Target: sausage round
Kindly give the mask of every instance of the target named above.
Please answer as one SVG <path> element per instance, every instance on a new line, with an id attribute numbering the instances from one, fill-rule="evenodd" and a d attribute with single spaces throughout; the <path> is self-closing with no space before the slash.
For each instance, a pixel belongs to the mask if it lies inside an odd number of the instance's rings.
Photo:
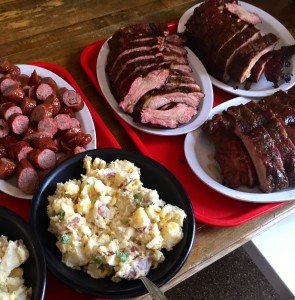
<path id="1" fill-rule="evenodd" d="M 35 124 L 39 122 L 40 120 L 45 118 L 46 117 L 52 117 L 52 105 L 49 103 L 41 103 L 43 104 L 38 104 L 33 110 L 30 116 L 30 120 L 32 124 Z"/>
<path id="2" fill-rule="evenodd" d="M 7 148 L 7 155 L 11 158 L 18 162 L 20 162 L 22 159 L 27 158 L 28 153 L 33 150 L 33 149 L 29 143 L 25 141 L 21 140 L 20 140 L 8 147 Z"/>
<path id="3" fill-rule="evenodd" d="M 55 116 L 54 119 L 56 121 L 58 129 L 61 130 L 67 130 L 71 128 L 72 127 L 72 123 L 71 118 L 68 114 L 59 114 Z"/>
<path id="4" fill-rule="evenodd" d="M 30 122 L 29 118 L 25 115 L 16 113 L 11 116 L 8 121 L 11 131 L 15 133 L 16 134 L 21 135 L 27 132 Z"/>
<path id="5" fill-rule="evenodd" d="M 16 104 L 19 104 L 23 98 L 24 98 L 25 94 L 23 90 L 20 86 L 15 86 L 11 85 L 4 90 L 3 95 L 3 96 L 6 101 L 10 101 Z"/>
<path id="6" fill-rule="evenodd" d="M 53 151 L 49 149 L 44 149 L 36 148 L 29 152 L 28 154 L 28 158 L 29 160 L 35 168 L 44 170 L 53 168 L 55 166 L 57 158 L 56 157 L 56 153 Z"/>
<path id="7" fill-rule="evenodd" d="M 21 108 L 23 114 L 29 116 L 33 110 L 37 105 L 36 100 L 32 98 L 28 97 L 24 97 L 21 102 L 20 104 L 20 108 Z"/>
<path id="8" fill-rule="evenodd" d="M 53 94 L 47 98 L 44 102 L 46 103 L 50 103 L 52 106 L 52 115 L 54 116 L 58 114 L 60 112 L 61 106 L 60 100 L 58 98 L 55 94 Z"/>
<path id="9" fill-rule="evenodd" d="M 6 153 L 6 149 L 4 145 L 0 143 L 0 158 L 5 157 L 6 157 L 7 151 Z"/>
<path id="10" fill-rule="evenodd" d="M 44 101 L 50 96 L 54 93 L 53 89 L 50 84 L 44 83 L 40 83 L 36 88 L 36 96 L 39 100 Z"/>
<path id="11" fill-rule="evenodd" d="M 4 137 L 8 136 L 10 130 L 9 127 L 8 122 L 7 124 L 6 120 L 2 119 L 0 119 L 0 138 L 4 138 Z"/>
<path id="12" fill-rule="evenodd" d="M 55 152 L 57 152 L 59 149 L 58 145 L 56 144 L 52 138 L 46 137 L 40 138 L 35 138 L 31 143 L 34 148 L 47 149 L 49 149 Z"/>
<path id="13" fill-rule="evenodd" d="M 13 175 L 16 171 L 17 166 L 15 162 L 11 159 L 5 157 L 1 157 L 3 158 L 0 158 L 0 179 L 6 179 Z"/>
<path id="14" fill-rule="evenodd" d="M 81 96 L 76 91 L 72 90 L 66 90 L 63 94 L 62 98 L 62 102 L 67 106 L 71 108 L 76 112 L 81 110 L 84 106 L 84 102 Z"/>
<path id="15" fill-rule="evenodd" d="M 17 168 L 17 180 L 18 186 L 20 190 L 27 194 L 33 194 L 35 191 L 39 183 L 39 177 L 37 172 L 30 162 L 26 159 L 22 159 L 19 164 Z"/>
<path id="16" fill-rule="evenodd" d="M 22 109 L 18 106 L 15 104 L 11 102 L 5 102 L 0 105 L 0 113 L 1 117 L 3 117 L 6 121 L 14 114 L 18 113 L 22 113 Z"/>
<path id="17" fill-rule="evenodd" d="M 40 131 L 49 132 L 53 136 L 57 133 L 59 129 L 58 127 L 58 123 L 55 118 L 50 117 L 46 117 L 42 119 L 38 122 L 37 129 Z"/>

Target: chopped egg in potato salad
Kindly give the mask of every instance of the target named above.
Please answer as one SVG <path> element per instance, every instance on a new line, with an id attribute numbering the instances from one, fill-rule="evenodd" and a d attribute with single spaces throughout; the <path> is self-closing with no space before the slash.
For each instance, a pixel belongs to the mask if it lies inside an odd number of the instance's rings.
<path id="1" fill-rule="evenodd" d="M 9 240 L 7 236 L 1 235 L 0 238 L 0 300 L 26 300 L 31 299 L 32 291 L 31 287 L 26 287 L 24 283 L 25 283 L 23 276 L 24 272 L 21 266 L 27 259 L 29 257 L 29 253 L 25 245 L 22 240 Z"/>
<path id="2" fill-rule="evenodd" d="M 140 169 L 131 162 L 126 160 L 116 160 L 109 163 L 99 158 L 93 158 L 86 155 L 83 162 L 83 166 L 86 170 L 86 174 L 79 179 L 71 179 L 64 183 L 58 183 L 55 194 L 48 197 L 49 204 L 47 210 L 50 221 L 49 231 L 59 239 L 56 244 L 62 254 L 62 262 L 74 269 L 82 269 L 94 278 L 103 278 L 107 276 L 112 276 L 112 281 L 117 282 L 124 278 L 128 280 L 136 279 L 147 274 L 151 268 L 156 268 L 158 264 L 164 261 L 163 249 L 170 251 L 183 237 L 182 227 L 186 215 L 183 210 L 170 204 L 166 204 L 159 196 L 157 191 L 144 187 L 140 179 Z"/>

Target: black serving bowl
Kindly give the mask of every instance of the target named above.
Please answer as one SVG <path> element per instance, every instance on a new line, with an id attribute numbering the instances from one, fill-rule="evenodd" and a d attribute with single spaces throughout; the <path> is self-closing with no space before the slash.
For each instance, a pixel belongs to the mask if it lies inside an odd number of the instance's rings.
<path id="1" fill-rule="evenodd" d="M 31 300 L 41 300 L 44 298 L 46 283 L 46 266 L 45 259 L 42 246 L 40 242 L 30 226 L 26 221 L 17 214 L 9 209 L 2 206 L 0 206 L 0 235 L 7 236 L 9 240 L 23 240 L 23 241 L 29 252 L 29 258 L 21 266 L 24 271 L 23 279 L 24 278 L 25 282 L 24 284 L 28 287 L 32 287 L 32 295 Z"/>
<path id="2" fill-rule="evenodd" d="M 47 215 L 48 195 L 54 194 L 58 182 L 64 182 L 73 178 L 80 178 L 80 174 L 85 174 L 85 169 L 83 169 L 83 160 L 86 155 L 93 157 L 98 157 L 108 162 L 118 159 L 128 160 L 132 162 L 141 169 L 141 180 L 146 188 L 157 189 L 161 199 L 170 204 L 175 205 L 183 209 L 187 215 L 185 219 L 183 228 L 184 236 L 180 243 L 175 246 L 172 251 L 164 251 L 165 261 L 148 273 L 147 277 L 160 287 L 174 276 L 184 264 L 190 252 L 192 246 L 195 233 L 195 220 L 193 211 L 190 200 L 185 190 L 173 174 L 160 164 L 151 158 L 135 152 L 118 149 L 94 149 L 76 155 L 66 160 L 52 170 L 45 178 L 39 186 L 33 197 L 30 214 L 30 223 L 34 228 L 45 250 L 46 261 L 49 271 L 61 281 L 77 291 L 92 297 L 99 297 L 115 299 L 130 298 L 148 293 L 139 279 L 131 281 L 123 280 L 118 283 L 112 282 L 110 277 L 102 279 L 94 279 L 82 271 L 72 269 L 68 267 L 61 262 L 61 255 L 55 244 L 57 238 L 48 232 L 49 223 L 49 219 Z"/>

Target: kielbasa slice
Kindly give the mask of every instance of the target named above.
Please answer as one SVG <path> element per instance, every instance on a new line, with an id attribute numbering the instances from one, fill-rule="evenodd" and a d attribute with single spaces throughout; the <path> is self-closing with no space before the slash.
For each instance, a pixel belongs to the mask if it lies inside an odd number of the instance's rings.
<path id="1" fill-rule="evenodd" d="M 4 76 L 2 79 L 1 77 L 0 88 L 2 95 L 6 89 L 12 86 L 17 88 L 18 84 L 15 80 L 10 77 Z"/>
<path id="2" fill-rule="evenodd" d="M 74 118 L 76 115 L 72 108 L 68 107 L 64 105 L 62 105 L 60 110 L 59 113 L 62 114 L 68 114 L 70 117 Z"/>
<path id="3" fill-rule="evenodd" d="M 4 145 L 0 143 L 0 158 L 5 157 L 6 157 L 7 151 L 6 153 L 6 149 Z"/>
<path id="4" fill-rule="evenodd" d="M 53 168 L 55 165 L 57 160 L 56 153 L 53 151 L 49 149 L 45 149 L 35 148 L 29 153 L 28 154 L 28 158 L 29 160 L 35 168 L 44 170 Z"/>
<path id="5" fill-rule="evenodd" d="M 46 137 L 42 137 L 44 138 L 37 138 L 33 140 L 32 141 L 31 143 L 34 148 L 47 149 L 49 149 L 55 152 L 56 152 L 60 149 L 59 148 L 52 138 Z"/>
<path id="6" fill-rule="evenodd" d="M 21 100 L 25 97 L 25 94 L 23 90 L 20 86 L 15 86 L 11 85 L 4 90 L 3 95 L 3 96 L 6 101 L 10 101 L 16 104 L 20 104 Z"/>
<path id="7" fill-rule="evenodd" d="M 55 95 L 57 93 L 58 89 L 56 82 L 53 78 L 49 77 L 45 77 L 41 78 L 41 83 L 45 83 L 50 85 Z"/>
<path id="8" fill-rule="evenodd" d="M 38 100 L 44 101 L 50 96 L 54 93 L 53 89 L 50 84 L 44 83 L 40 83 L 36 88 L 36 96 Z"/>
<path id="9" fill-rule="evenodd" d="M 38 75 L 35 69 L 31 74 L 29 81 L 29 85 L 32 86 L 37 86 L 40 82 L 41 78 Z"/>
<path id="10" fill-rule="evenodd" d="M 44 102 L 46 103 L 50 103 L 52 106 L 52 115 L 54 116 L 58 114 L 60 112 L 61 106 L 60 99 L 59 101 L 58 97 L 54 94 L 50 95 Z"/>
<path id="11" fill-rule="evenodd" d="M 36 100 L 32 98 L 28 97 L 24 97 L 21 102 L 20 105 L 21 110 L 24 115 L 30 116 L 30 115 L 35 107 L 37 106 Z"/>
<path id="12" fill-rule="evenodd" d="M 15 162 L 11 159 L 5 157 L 1 157 L 3 158 L 0 158 L 0 179 L 6 179 L 15 174 L 17 166 Z"/>
<path id="13" fill-rule="evenodd" d="M 62 98 L 62 102 L 67 106 L 71 108 L 76 112 L 81 110 L 84 106 L 84 102 L 80 94 L 73 90 L 66 90 L 63 94 Z"/>
<path id="14" fill-rule="evenodd" d="M 30 122 L 29 118 L 25 115 L 16 113 L 11 116 L 8 121 L 11 131 L 16 134 L 21 135 L 27 132 Z"/>
<path id="15" fill-rule="evenodd" d="M 0 60 L 0 72 L 7 72 L 11 67 L 11 65 L 8 59 L 9 58 L 3 57 L 1 57 Z"/>
<path id="16" fill-rule="evenodd" d="M 7 120 L 1 119 L 0 120 L 0 138 L 4 138 L 4 137 L 8 136 L 10 130 L 9 125 L 6 121 Z"/>
<path id="17" fill-rule="evenodd" d="M 40 131 L 49 132 L 53 136 L 57 133 L 59 128 L 58 127 L 58 123 L 55 118 L 50 117 L 46 117 L 42 119 L 38 122 L 37 129 Z"/>
<path id="18" fill-rule="evenodd" d="M 39 177 L 37 172 L 28 159 L 24 159 L 19 162 L 19 164 L 17 168 L 17 178 L 18 186 L 20 190 L 27 194 L 33 194 L 35 191 L 39 183 Z"/>
<path id="19" fill-rule="evenodd" d="M 11 102 L 5 102 L 0 105 L 0 113 L 1 117 L 3 117 L 7 122 L 12 115 L 17 113 L 21 114 L 22 113 L 22 109 L 20 107 L 15 104 Z"/>
<path id="20" fill-rule="evenodd" d="M 7 148 L 7 152 L 8 156 L 18 162 L 20 162 L 22 159 L 27 158 L 28 153 L 33 150 L 33 148 L 28 142 L 21 140 L 20 140 L 8 147 Z"/>
<path id="21" fill-rule="evenodd" d="M 71 118 L 68 114 L 59 114 L 55 116 L 54 119 L 56 121 L 58 129 L 61 130 L 67 130 L 71 128 L 72 127 L 72 123 Z"/>
<path id="22" fill-rule="evenodd" d="M 23 141 L 24 140 L 30 143 L 35 139 L 38 138 L 42 138 L 47 137 L 51 138 L 53 137 L 51 133 L 50 132 L 42 131 L 35 131 L 31 132 L 27 134 L 23 137 Z"/>
<path id="23" fill-rule="evenodd" d="M 37 123 L 42 119 L 46 118 L 47 117 L 52 117 L 52 105 L 49 103 L 41 103 L 43 104 L 38 104 L 33 110 L 30 116 L 30 120 L 32 124 L 36 124 Z"/>

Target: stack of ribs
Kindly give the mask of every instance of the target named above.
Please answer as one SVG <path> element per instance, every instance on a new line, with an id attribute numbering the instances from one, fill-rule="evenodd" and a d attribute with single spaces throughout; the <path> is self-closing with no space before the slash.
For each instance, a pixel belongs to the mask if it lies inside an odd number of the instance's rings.
<path id="1" fill-rule="evenodd" d="M 268 81 L 273 82 L 275 87 L 277 87 L 284 82 L 290 81 L 290 76 L 287 72 L 288 63 L 290 58 L 295 52 L 295 45 L 291 46 L 286 46 L 282 51 L 274 49 L 280 39 L 274 33 L 267 33 L 263 35 L 261 31 L 254 26 L 262 21 L 257 14 L 248 11 L 239 4 L 237 0 L 207 0 L 200 5 L 196 7 L 192 15 L 186 23 L 186 28 L 184 33 L 188 40 L 188 46 L 197 55 L 204 65 L 209 73 L 222 82 L 227 83 L 231 80 L 240 83 L 246 83 L 245 88 L 250 88 L 252 82 L 258 82 L 264 73 Z M 274 72 L 274 65 L 276 69 Z"/>
<path id="2" fill-rule="evenodd" d="M 280 90 L 279 91 L 258 101 L 251 100 L 245 104 L 230 107 L 221 113 L 215 115 L 204 123 L 202 127 L 203 131 L 212 138 L 215 148 L 215 159 L 219 164 L 223 178 L 223 184 L 231 188 L 236 189 L 241 186 L 247 186 L 251 188 L 258 185 L 261 191 L 268 193 L 284 189 L 295 185 L 295 94 L 293 91 L 287 92 Z"/>
<path id="3" fill-rule="evenodd" d="M 187 52 L 184 46 L 186 41 L 182 36 L 175 34 L 169 35 L 168 28 L 163 24 L 136 24 L 118 30 L 108 41 L 109 51 L 107 59 L 106 72 L 108 76 L 111 90 L 123 111 L 133 116 L 134 121 L 151 127 L 162 128 L 175 128 L 190 121 L 196 114 L 204 95 L 200 87 L 191 75 L 192 70 L 188 63 Z"/>

